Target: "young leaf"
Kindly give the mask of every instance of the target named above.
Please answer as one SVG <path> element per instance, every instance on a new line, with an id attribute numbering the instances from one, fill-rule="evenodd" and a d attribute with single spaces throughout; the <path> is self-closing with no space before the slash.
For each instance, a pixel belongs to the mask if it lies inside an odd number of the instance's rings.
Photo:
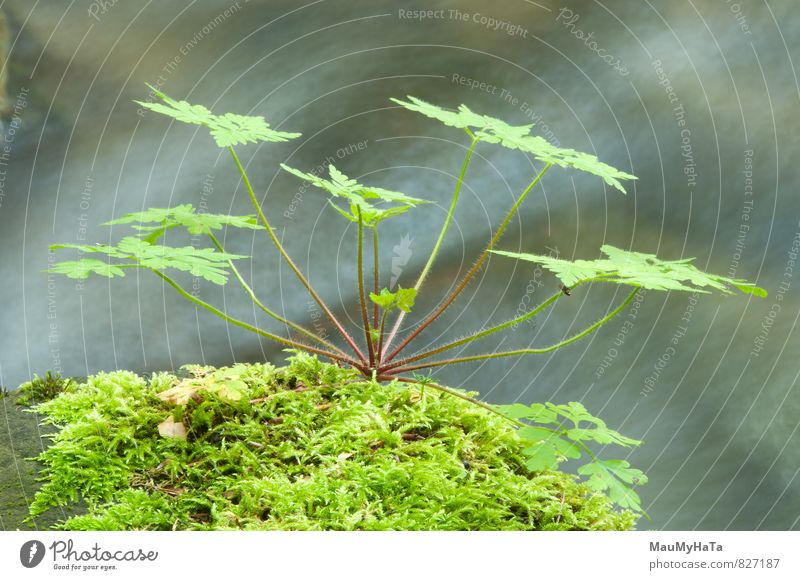
<path id="1" fill-rule="evenodd" d="M 731 287 L 762 298 L 768 296 L 765 290 L 746 281 L 703 272 L 691 264 L 694 258 L 673 261 L 661 260 L 656 255 L 623 250 L 609 245 L 605 245 L 600 249 L 609 258 L 590 261 L 586 260 L 567 261 L 548 256 L 500 251 L 492 251 L 497 254 L 540 264 L 555 274 L 565 286 L 569 287 L 581 282 L 598 280 L 639 287 L 654 290 L 674 290 L 705 293 L 709 293 L 708 287 L 732 295 Z"/>
<path id="2" fill-rule="evenodd" d="M 396 300 L 396 295 L 390 292 L 387 288 L 383 288 L 379 294 L 375 294 L 374 292 L 370 292 L 370 300 L 384 310 L 389 310 L 394 307 Z"/>
<path id="3" fill-rule="evenodd" d="M 620 180 L 637 179 L 633 175 L 623 172 L 599 161 L 596 156 L 569 149 L 556 147 L 543 138 L 530 134 L 533 124 L 514 126 L 496 118 L 475 113 L 464 105 L 460 105 L 457 112 L 450 111 L 410 96 L 408 101 L 390 99 L 405 108 L 438 120 L 448 126 L 470 130 L 476 139 L 489 143 L 496 143 L 510 149 L 515 149 L 531 154 L 541 161 L 563 167 L 571 167 L 600 177 L 609 185 L 625 193 Z"/>
<path id="4" fill-rule="evenodd" d="M 417 290 L 413 288 L 403 288 L 399 286 L 396 293 L 397 298 L 396 300 L 397 308 L 404 312 L 409 313 L 414 306 Z"/>
<path id="5" fill-rule="evenodd" d="M 207 127 L 218 146 L 224 148 L 235 145 L 261 141 L 268 142 L 280 142 L 299 137 L 300 133 L 284 132 L 273 130 L 262 116 L 246 116 L 230 113 L 222 115 L 216 115 L 202 105 L 193 105 L 185 101 L 176 101 L 149 84 L 148 86 L 153 92 L 164 103 L 135 101 L 143 107 L 168 116 L 184 123 L 200 125 Z"/>
<path id="6" fill-rule="evenodd" d="M 248 256 L 223 253 L 210 248 L 180 247 L 171 247 L 151 244 L 137 237 L 125 237 L 116 246 L 64 244 L 51 246 L 52 250 L 67 248 L 77 249 L 87 253 L 103 253 L 110 257 L 131 260 L 131 262 L 120 264 L 104 264 L 105 268 L 98 265 L 104 263 L 97 260 L 83 259 L 76 262 L 66 262 L 53 265 L 47 272 L 63 274 L 73 278 L 86 278 L 93 272 L 107 277 L 124 275 L 123 266 L 148 268 L 158 271 L 170 268 L 188 272 L 216 284 L 222 285 L 226 283 L 228 262 L 235 259 L 241 259 Z"/>
<path id="7" fill-rule="evenodd" d="M 365 226 L 374 227 L 380 222 L 393 216 L 403 213 L 412 207 L 429 202 L 408 196 L 402 193 L 375 187 L 362 185 L 355 180 L 349 178 L 332 165 L 328 166 L 330 180 L 311 173 L 303 172 L 281 163 L 284 170 L 306 181 L 338 198 L 345 198 L 349 203 L 350 213 L 331 202 L 334 209 L 349 220 L 355 222 L 359 222 L 359 215 Z M 387 208 L 378 208 L 366 200 L 377 200 L 398 205 Z"/>
<path id="8" fill-rule="evenodd" d="M 413 308 L 415 299 L 417 293 L 416 289 L 411 288 L 407 289 L 398 286 L 397 292 L 392 293 L 387 288 L 383 288 L 379 294 L 370 293 L 370 299 L 385 311 L 389 311 L 397 308 L 407 313 Z"/>

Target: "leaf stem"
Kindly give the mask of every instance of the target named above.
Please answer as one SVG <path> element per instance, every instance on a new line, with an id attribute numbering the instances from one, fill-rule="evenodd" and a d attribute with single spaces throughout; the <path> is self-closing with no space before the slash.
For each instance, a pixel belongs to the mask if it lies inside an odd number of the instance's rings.
<path id="1" fill-rule="evenodd" d="M 379 241 L 377 231 L 377 225 L 376 223 L 372 229 L 373 235 L 373 267 L 374 293 L 378 295 L 380 291 L 379 284 Z M 379 307 L 377 303 L 373 303 L 373 325 L 376 329 L 378 327 Z"/>
<path id="2" fill-rule="evenodd" d="M 302 327 L 279 315 L 270 309 L 261 302 L 250 287 L 243 278 L 232 260 L 228 260 L 228 265 L 240 284 L 256 306 L 272 318 L 288 326 L 309 338 L 314 340 L 337 353 L 343 356 L 347 356 L 345 352 L 326 340 L 314 333 Z M 225 253 L 224 248 L 212 232 L 208 232 L 208 236 L 219 251 Z"/>
<path id="3" fill-rule="evenodd" d="M 468 132 L 471 138 L 471 142 L 466 154 L 455 188 L 450 206 L 445 220 L 436 242 L 428 260 L 418 278 L 413 289 L 419 291 L 432 266 L 441 247 L 452 218 L 468 166 L 475 148 L 480 139 Z M 398 316 L 386 341 L 384 348 L 386 351 L 394 339 L 401 325 L 406 312 L 401 311 Z"/>
<path id="4" fill-rule="evenodd" d="M 161 278 L 171 286 L 186 299 L 195 304 L 216 315 L 231 324 L 250 331 L 290 347 L 299 349 L 321 355 L 331 359 L 347 363 L 356 368 L 360 368 L 359 362 L 350 357 L 344 356 L 288 339 L 279 336 L 229 316 L 220 310 L 189 293 L 170 277 L 158 270 L 150 268 L 155 274 Z"/>
<path id="5" fill-rule="evenodd" d="M 372 339 L 370 333 L 370 326 L 367 311 L 366 301 L 363 276 L 363 222 L 360 207 L 356 206 L 357 211 L 358 223 L 357 258 L 357 268 L 358 292 L 364 330 L 367 345 L 369 361 L 369 366 L 373 368 L 375 361 L 375 356 Z"/>
<path id="6" fill-rule="evenodd" d="M 413 362 L 424 359 L 479 339 L 523 322 L 535 316 L 557 300 L 566 295 L 561 291 L 559 291 L 532 310 L 523 315 L 461 339 L 447 344 L 432 350 L 421 353 L 408 358 L 396 361 L 382 368 L 381 371 L 387 371 L 404 365 Z"/>
<path id="7" fill-rule="evenodd" d="M 337 319 L 290 257 L 277 237 L 263 212 L 245 171 L 233 147 L 228 147 L 252 202 L 262 223 L 271 239 L 286 262 L 312 297 L 326 314 L 334 326 L 353 350 L 362 363 L 366 362 L 364 355 L 348 333 Z"/>
<path id="8" fill-rule="evenodd" d="M 385 324 L 387 319 L 388 311 L 383 311 L 381 318 L 379 336 L 378 344 L 376 353 L 378 358 L 377 362 L 377 366 L 381 366 L 381 360 L 380 358 L 383 351 L 383 342 L 384 338 Z"/>
<path id="9" fill-rule="evenodd" d="M 405 366 L 394 369 L 390 374 L 460 363 L 528 354 L 541 354 L 548 353 L 568 345 L 584 337 L 600 327 L 622 311 L 633 299 L 639 290 L 638 285 L 623 302 L 623 303 L 611 312 L 581 332 L 556 344 L 544 348 L 532 349 L 522 349 L 455 358 L 413 365 Z"/>
<path id="10" fill-rule="evenodd" d="M 478 272 L 491 251 L 502 235 L 523 201 L 545 174 L 552 164 L 548 162 L 532 181 L 519 196 L 517 200 L 511 208 L 486 247 L 472 267 L 447 298 L 439 305 L 435 311 L 428 315 L 422 323 L 410 334 L 383 360 L 390 361 L 398 354 L 417 336 L 443 313 L 466 287 L 470 281 Z"/>

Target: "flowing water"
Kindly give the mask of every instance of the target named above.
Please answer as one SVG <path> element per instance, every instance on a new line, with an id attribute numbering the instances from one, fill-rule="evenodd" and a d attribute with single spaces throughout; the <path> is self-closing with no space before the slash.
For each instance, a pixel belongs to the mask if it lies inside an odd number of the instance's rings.
<path id="1" fill-rule="evenodd" d="M 85 2 L 12 0 L 3 4 L 6 18 L 5 114 L 0 155 L 0 382 L 10 388 L 49 369 L 78 377 L 119 367 L 147 373 L 197 362 L 282 359 L 280 348 L 196 311 L 152 276 L 130 274 L 123 280 L 78 282 L 41 273 L 53 259 L 47 244 L 105 242 L 122 234 L 97 224 L 142 207 L 191 203 L 215 212 L 249 213 L 248 199 L 227 156 L 218 153 L 204 133 L 143 112 L 132 100 L 146 98 L 145 81 L 218 110 L 266 115 L 276 127 L 303 132 L 300 141 L 240 148 L 244 161 L 285 244 L 337 312 L 354 323 L 354 229 L 327 206 L 324 197 L 276 168 L 281 161 L 308 171 L 326 162 L 364 180 L 436 202 L 383 229 L 381 258 L 385 279 L 410 287 L 438 233 L 465 150 L 465 135 L 394 107 L 388 98 L 411 94 L 446 106 L 465 105 L 515 123 L 536 123 L 538 132 L 557 145 L 598 153 L 604 161 L 638 176 L 625 197 L 591 176 L 552 169 L 500 243 L 504 249 L 592 258 L 603 243 L 655 253 L 665 258 L 696 257 L 699 267 L 757 282 L 771 293 L 768 299 L 649 293 L 593 337 L 551 355 L 447 367 L 435 373 L 442 383 L 478 390 L 491 402 L 580 401 L 614 427 L 647 443 L 627 458 L 651 477 L 640 493 L 652 520 L 641 527 L 672 529 L 797 529 L 800 503 L 797 365 L 800 280 L 795 262 L 800 232 L 797 123 L 800 89 L 793 63 L 800 58 L 800 24 L 788 0 L 759 3 L 542 2 L 350 2 L 327 0 L 302 4 L 275 1 Z M 472 162 L 443 254 L 425 288 L 449 288 L 458 280 L 535 170 L 524 156 L 481 144 Z M 515 315 L 557 290 L 556 280 L 531 265 L 496 257 L 442 319 L 420 337 L 431 345 Z M 333 332 L 269 245 L 245 232 L 225 240 L 228 250 L 255 256 L 246 274 L 269 304 L 329 336 Z M 623 290 L 597 288 L 576 291 L 549 313 L 483 345 L 488 350 L 550 343 L 596 319 L 623 296 Z M 41 446 L 34 415 L 21 414 L 6 400 L 3 407 L 2 527 L 20 527 L 19 509 L 33 490 L 31 465 L 20 460 Z M 239 316 L 281 330 L 257 316 L 240 292 L 199 284 L 200 295 Z M 422 293 L 411 323 L 435 305 L 437 295 Z"/>

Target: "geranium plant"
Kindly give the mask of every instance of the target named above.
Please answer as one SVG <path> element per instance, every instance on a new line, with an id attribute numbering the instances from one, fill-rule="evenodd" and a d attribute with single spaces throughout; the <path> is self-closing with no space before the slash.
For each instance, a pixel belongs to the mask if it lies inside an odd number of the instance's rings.
<path id="1" fill-rule="evenodd" d="M 588 336 L 624 310 L 640 289 L 732 293 L 736 290 L 763 297 L 766 291 L 746 281 L 706 273 L 693 266 L 692 259 L 664 260 L 656 256 L 603 245 L 601 259 L 568 261 L 541 255 L 501 251 L 496 248 L 513 216 L 551 167 L 571 168 L 593 174 L 624 194 L 623 182 L 635 177 L 609 166 L 592 155 L 558 147 L 531 133 L 532 125 L 515 126 L 460 106 L 455 112 L 411 97 L 393 102 L 406 109 L 429 117 L 463 133 L 468 143 L 444 223 L 428 259 L 411 288 L 383 288 L 379 256 L 379 227 L 383 221 L 400 216 L 429 201 L 357 182 L 330 164 L 327 177 L 280 165 L 284 170 L 326 192 L 335 211 L 356 225 L 357 305 L 362 327 L 353 335 L 326 303 L 287 252 L 275 232 L 234 148 L 250 143 L 287 141 L 300 135 L 273 129 L 262 116 L 216 115 L 207 108 L 174 99 L 151 87 L 159 102 L 141 102 L 141 106 L 184 123 L 205 126 L 218 146 L 228 150 L 256 212 L 252 217 L 201 213 L 190 205 L 152 209 L 123 216 L 106 225 L 130 225 L 136 232 L 112 245 L 57 244 L 54 249 L 70 248 L 92 256 L 56 263 L 47 271 L 81 279 L 93 274 L 111 278 L 124 276 L 129 269 L 148 269 L 192 303 L 234 325 L 264 336 L 287 347 L 323 357 L 379 382 L 396 381 L 436 389 L 478 405 L 513 422 L 524 442 L 528 468 L 534 471 L 557 469 L 562 460 L 589 457 L 578 470 L 593 490 L 605 493 L 623 508 L 642 511 L 634 486 L 646 483 L 646 476 L 623 460 L 601 460 L 588 444 L 634 446 L 641 443 L 612 430 L 578 403 L 494 406 L 439 384 L 415 372 L 436 367 L 504 357 L 549 353 Z M 468 272 L 411 331 L 401 338 L 399 330 L 436 262 L 450 224 L 474 150 L 480 143 L 528 153 L 541 167 L 521 192 Z M 410 354 L 415 338 L 442 315 L 482 268 L 491 253 L 537 263 L 561 280 L 553 294 L 527 313 L 453 341 Z M 263 231 L 338 333 L 341 340 L 333 342 L 283 317 L 258 298 L 235 264 L 247 256 L 226 252 L 216 233 L 224 228 L 241 228 Z M 581 287 L 595 283 L 621 284 L 632 288 L 626 299 L 594 323 L 553 345 L 450 358 L 438 357 L 447 351 L 488 337 L 530 319 Z M 235 318 L 185 289 L 170 273 L 176 269 L 219 285 L 228 283 L 231 274 L 257 307 L 290 330 L 290 335 L 279 335 Z M 162 243 L 165 232 L 176 227 L 208 238 L 208 248 L 174 247 Z M 365 237 L 371 238 L 372 276 L 365 280 Z"/>

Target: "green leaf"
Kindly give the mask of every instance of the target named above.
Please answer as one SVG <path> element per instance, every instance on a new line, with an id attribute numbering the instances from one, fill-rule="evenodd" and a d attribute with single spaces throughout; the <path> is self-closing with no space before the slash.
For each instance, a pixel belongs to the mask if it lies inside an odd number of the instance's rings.
<path id="1" fill-rule="evenodd" d="M 557 431 L 540 427 L 522 427 L 518 431 L 519 436 L 528 443 L 523 450 L 523 454 L 527 457 L 526 466 L 533 471 L 539 471 L 548 469 L 552 470 L 557 469 L 559 462 L 568 459 L 576 459 L 581 457 L 580 448 L 573 443 L 562 438 Z"/>
<path id="2" fill-rule="evenodd" d="M 519 428 L 517 433 L 521 438 L 528 442 L 537 443 L 547 441 L 555 436 L 558 437 L 558 433 L 551 429 L 542 427 L 529 426 Z"/>
<path id="3" fill-rule="evenodd" d="M 603 245 L 601 251 L 609 258 L 594 260 L 563 260 L 549 256 L 499 251 L 492 251 L 497 254 L 540 264 L 555 274 L 565 286 L 569 287 L 581 282 L 598 280 L 639 287 L 654 290 L 672 290 L 709 293 L 708 287 L 732 295 L 731 287 L 762 298 L 768 296 L 765 290 L 746 281 L 703 272 L 691 264 L 694 258 L 671 261 L 659 259 L 656 255 L 623 250 L 609 245 Z"/>
<path id="4" fill-rule="evenodd" d="M 386 311 L 389 311 L 397 308 L 407 313 L 410 312 L 414 305 L 417 290 L 412 288 L 408 289 L 398 287 L 397 291 L 393 293 L 386 288 L 381 289 L 380 294 L 370 293 L 370 300 Z"/>
<path id="5" fill-rule="evenodd" d="M 387 288 L 383 288 L 379 294 L 375 294 L 374 292 L 370 292 L 370 300 L 384 310 L 389 310 L 394 307 L 396 300 L 396 295 L 390 292 Z"/>
<path id="6" fill-rule="evenodd" d="M 511 405 L 499 405 L 498 409 L 507 416 L 513 419 L 526 419 L 534 421 L 538 423 L 548 424 L 557 423 L 558 413 L 551 409 L 540 403 L 535 403 L 528 406 L 518 403 Z"/>
<path id="7" fill-rule="evenodd" d="M 135 229 L 147 234 L 145 241 L 153 243 L 168 229 L 175 227 L 185 227 L 190 234 L 195 235 L 209 234 L 214 230 L 219 230 L 226 226 L 249 229 L 264 229 L 257 221 L 256 217 L 251 215 L 241 216 L 235 216 L 224 214 L 197 213 L 195 208 L 190 204 L 184 204 L 171 208 L 150 208 L 145 211 L 127 214 L 122 217 L 103 224 L 108 225 L 132 224 Z M 146 226 L 141 224 L 158 224 L 154 226 Z"/>
<path id="8" fill-rule="evenodd" d="M 554 447 L 543 442 L 537 445 L 531 446 L 525 449 L 526 455 L 528 458 L 526 461 L 526 467 L 532 471 L 539 471 L 554 470 L 558 469 L 558 456 Z"/>
<path id="9" fill-rule="evenodd" d="M 86 279 L 93 273 L 109 278 L 116 276 L 120 277 L 124 276 L 124 270 L 118 266 L 94 259 L 83 259 L 75 261 L 67 261 L 56 263 L 44 272 L 66 275 L 68 278 L 77 279 Z"/>
<path id="10" fill-rule="evenodd" d="M 399 309 L 404 312 L 409 313 L 414 306 L 417 290 L 413 288 L 405 289 L 399 286 L 396 293 L 397 298 L 396 302 Z"/>
<path id="11" fill-rule="evenodd" d="M 529 420 L 555 427 L 527 425 L 518 429 L 517 434 L 524 441 L 523 453 L 526 458 L 526 466 L 533 471 L 556 470 L 561 461 L 581 458 L 583 441 L 593 441 L 599 444 L 615 444 L 627 447 L 640 444 L 637 440 L 626 437 L 615 431 L 607 428 L 602 420 L 590 414 L 580 402 L 571 402 L 565 405 L 558 405 L 548 402 L 527 406 L 520 403 L 496 407 L 500 412 L 514 420 Z M 632 468 L 626 460 L 595 460 L 578 468 L 578 473 L 588 477 L 587 485 L 597 492 L 606 493 L 611 500 L 624 508 L 642 512 L 639 497 L 630 486 L 647 484 L 647 477 L 640 470 Z M 575 428 L 563 427 L 563 420 L 573 423 Z"/>
<path id="12" fill-rule="evenodd" d="M 136 101 L 139 105 L 156 112 L 166 115 L 184 123 L 200 125 L 207 127 L 218 146 L 224 148 L 235 145 L 261 141 L 268 142 L 280 142 L 299 137 L 301 133 L 292 133 L 273 130 L 262 116 L 245 116 L 232 113 L 227 113 L 223 115 L 216 115 L 202 105 L 194 105 L 184 101 L 177 101 L 171 98 L 151 85 L 147 85 L 163 103 L 155 103 Z"/>
<path id="13" fill-rule="evenodd" d="M 147 268 L 160 271 L 169 268 L 187 272 L 216 284 L 223 285 L 227 281 L 229 261 L 248 257 L 240 255 L 219 252 L 211 248 L 173 247 L 151 244 L 137 237 L 125 237 L 116 246 L 63 244 L 51 246 L 51 249 L 71 248 L 90 253 L 102 253 L 112 258 L 126 259 L 131 262 L 111 265 L 95 260 L 83 259 L 76 262 L 62 262 L 51 267 L 48 272 L 63 274 L 74 278 L 79 277 L 85 278 L 92 273 L 108 276 L 124 276 L 123 266 Z"/>
<path id="14" fill-rule="evenodd" d="M 605 468 L 621 480 L 626 483 L 634 485 L 644 485 L 648 483 L 648 478 L 641 470 L 631 467 L 627 461 L 623 460 L 605 460 L 601 462 Z"/>
<path id="15" fill-rule="evenodd" d="M 531 154 L 541 161 L 563 167 L 571 167 L 600 177 L 609 185 L 625 193 L 620 180 L 637 179 L 633 175 L 623 172 L 599 161 L 597 157 L 589 154 L 554 146 L 542 137 L 530 134 L 533 124 L 514 126 L 496 118 L 475 113 L 462 103 L 455 112 L 436 106 L 414 97 L 409 96 L 407 101 L 390 99 L 405 108 L 437 120 L 448 126 L 470 130 L 476 139 L 489 143 L 495 143 L 508 148 L 522 151 Z"/>
<path id="16" fill-rule="evenodd" d="M 644 485 L 647 481 L 647 477 L 640 470 L 631 468 L 628 462 L 623 460 L 597 460 L 577 468 L 578 473 L 588 477 L 587 484 L 590 488 L 598 492 L 606 492 L 611 500 L 623 508 L 642 512 L 640 497 L 629 485 Z"/>
<path id="17" fill-rule="evenodd" d="M 593 441 L 601 445 L 614 444 L 627 447 L 640 445 L 641 441 L 627 437 L 614 430 L 606 428 L 604 424 L 600 427 L 594 428 L 580 428 L 570 429 L 566 432 L 566 436 L 575 441 Z"/>
<path id="18" fill-rule="evenodd" d="M 363 185 L 345 175 L 332 165 L 328 166 L 330 179 L 326 179 L 317 175 L 301 171 L 281 163 L 284 170 L 317 187 L 326 191 L 333 196 L 347 200 L 349 208 L 349 213 L 332 202 L 334 209 L 349 220 L 357 223 L 359 219 L 359 214 L 365 226 L 374 227 L 383 220 L 403 213 L 409 209 L 428 202 L 424 200 L 408 196 L 402 193 L 388 190 L 381 188 Z M 389 208 L 377 207 L 367 200 L 377 200 L 398 205 Z"/>

